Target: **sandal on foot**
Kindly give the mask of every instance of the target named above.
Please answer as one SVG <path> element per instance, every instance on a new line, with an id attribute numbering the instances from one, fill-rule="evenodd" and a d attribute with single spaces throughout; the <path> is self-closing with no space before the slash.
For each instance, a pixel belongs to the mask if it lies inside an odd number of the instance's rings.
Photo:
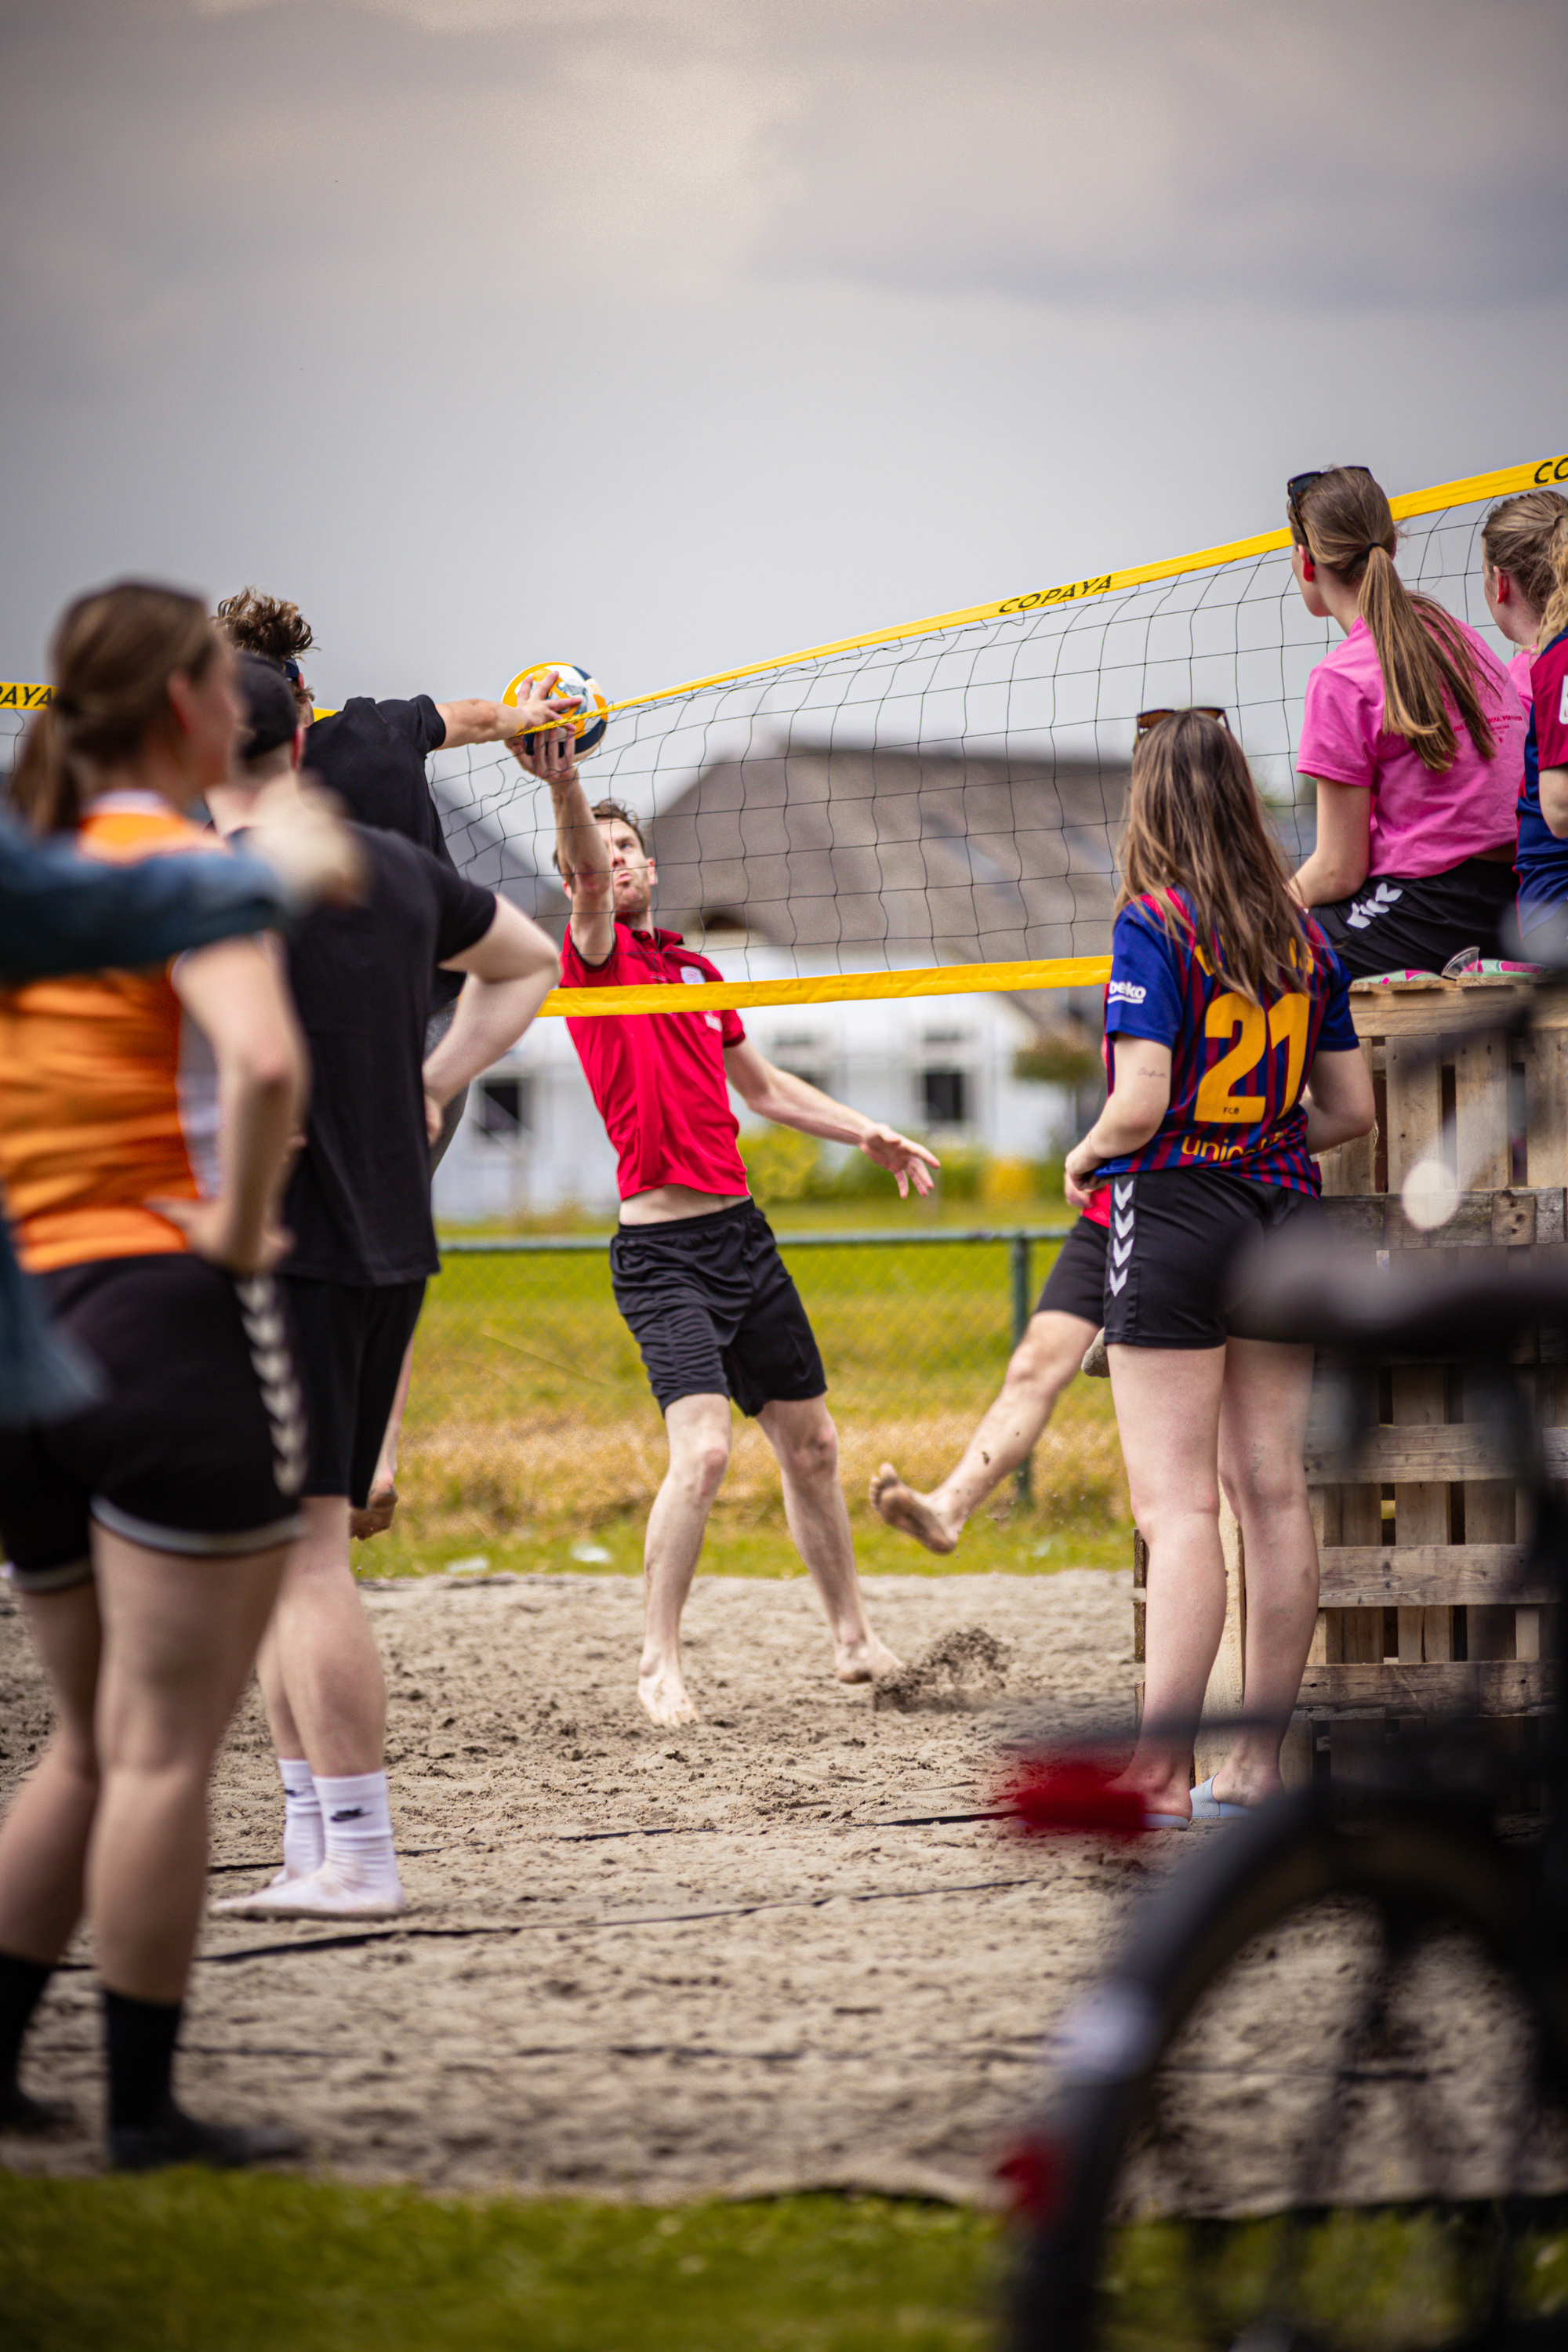
<path id="1" fill-rule="evenodd" d="M 1214 1775 L 1193 1789 L 1193 1817 L 1194 1821 L 1213 1821 L 1243 1818 L 1249 1809 L 1245 1806 L 1215 1799 L 1214 1792 Z"/>

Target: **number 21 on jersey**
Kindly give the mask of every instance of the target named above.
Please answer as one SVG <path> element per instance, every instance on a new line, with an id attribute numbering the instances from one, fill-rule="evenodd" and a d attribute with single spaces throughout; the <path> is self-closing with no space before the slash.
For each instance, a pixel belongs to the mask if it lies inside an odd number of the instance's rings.
<path id="1" fill-rule="evenodd" d="M 1228 1049 L 1200 1079 L 1194 1114 L 1198 1124 L 1256 1125 L 1269 1114 L 1266 1095 L 1239 1090 L 1261 1064 L 1265 1053 L 1284 1044 L 1288 1049 L 1285 1082 L 1273 1114 L 1277 1120 L 1294 1108 L 1302 1085 L 1311 999 L 1302 992 L 1282 994 L 1265 1011 L 1237 992 L 1225 992 L 1208 1005 L 1204 1032 L 1209 1041 L 1229 1041 Z"/>

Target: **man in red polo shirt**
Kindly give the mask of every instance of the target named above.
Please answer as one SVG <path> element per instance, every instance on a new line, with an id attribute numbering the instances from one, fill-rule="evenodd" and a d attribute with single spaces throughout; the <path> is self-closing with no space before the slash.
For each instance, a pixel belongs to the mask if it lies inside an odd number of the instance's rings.
<path id="1" fill-rule="evenodd" d="M 654 1722 L 672 1725 L 696 1716 L 680 1672 L 679 1623 L 712 1502 L 729 1463 L 731 1402 L 760 1423 L 780 1463 L 788 1526 L 828 1619 L 839 1680 L 864 1683 L 899 1663 L 869 1628 L 858 1584 L 822 1362 L 810 1325 L 766 1220 L 751 1198 L 728 1088 L 755 1114 L 826 1139 L 854 1144 L 893 1176 L 901 1197 L 930 1192 L 936 1160 L 925 1149 L 772 1066 L 749 1041 L 734 1011 L 570 1019 L 568 1026 L 619 1161 L 620 1225 L 610 1249 L 613 1286 L 666 1420 L 670 1465 L 649 1517 L 645 1547 L 645 1632 L 637 1694 Z M 571 737 L 559 734 L 522 763 L 550 784 L 557 824 L 556 861 L 573 906 L 562 961 L 563 984 L 579 988 L 721 980 L 721 973 L 651 921 L 657 872 L 637 818 L 611 802 L 589 808 L 574 764 Z"/>

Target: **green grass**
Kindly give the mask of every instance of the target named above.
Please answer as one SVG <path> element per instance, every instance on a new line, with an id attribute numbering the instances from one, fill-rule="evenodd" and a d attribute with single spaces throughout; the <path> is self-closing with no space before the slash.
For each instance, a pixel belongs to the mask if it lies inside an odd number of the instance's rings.
<path id="1" fill-rule="evenodd" d="M 571 1550 L 586 1542 L 611 1554 L 607 1566 L 632 1570 L 640 1563 L 641 1529 L 665 1464 L 663 1432 L 635 1345 L 613 1302 L 606 1257 L 598 1253 L 450 1257 L 432 1287 L 416 1346 L 416 1373 L 399 1469 L 399 1534 L 364 1549 L 359 1564 L 378 1573 L 416 1573 L 483 1554 L 496 1569 L 580 1567 Z M 790 1262 L 824 1354 L 853 1525 L 866 1570 L 939 1569 L 931 1556 L 884 1528 L 865 1501 L 870 1475 L 887 1456 L 919 1487 L 936 1483 L 999 1388 L 1013 1342 L 1011 1255 L 1005 1241 L 948 1246 L 798 1248 Z M 1131 1533 L 1109 1384 L 1079 1381 L 1068 1391 L 1036 1455 L 1032 1502 L 1016 1506 L 1009 1485 L 973 1522 L 952 1568 L 1019 1570 L 1126 1563 Z M 784 1532 L 776 1469 L 758 1431 L 737 1421 L 732 1465 L 711 1518 L 704 1567 L 737 1574 L 785 1574 L 797 1565 Z M 1031 1301 L 1055 1256 L 1049 1244 L 1032 1250 Z"/>
<path id="2" fill-rule="evenodd" d="M 237 2179 L 179 2173 L 150 2180 L 5 2181 L 0 2188 L 0 2335 L 10 2352 L 952 2352 L 989 2344 L 998 2225 L 968 2210 L 873 2199 L 815 2196 L 675 2209 L 430 2197 L 411 2189 L 354 2189 L 281 2179 Z"/>
<path id="3" fill-rule="evenodd" d="M 141 2180 L 0 2181 L 0 2336 L 10 2352 L 956 2352 L 994 2346 L 1007 2254 L 1000 2223 L 972 2210 L 868 2197 L 816 2195 L 673 2208 L 431 2196 L 412 2189 L 352 2189 L 298 2179 L 185 2174 Z M 1449 2221 L 1343 2211 L 1310 2233 L 1297 2279 L 1326 2340 L 1361 2352 L 1447 2339 L 1464 2306 L 1457 2292 L 1485 2250 Z M 1121 2231 L 1110 2263 L 1110 2333 L 1117 2352 L 1199 2352 L 1255 2315 L 1273 2272 L 1279 2224 L 1260 2221 L 1201 2228 L 1163 2221 Z M 1522 2247 L 1520 2287 L 1524 2306 L 1542 2315 L 1568 2312 L 1568 2239 L 1559 2234 Z"/>

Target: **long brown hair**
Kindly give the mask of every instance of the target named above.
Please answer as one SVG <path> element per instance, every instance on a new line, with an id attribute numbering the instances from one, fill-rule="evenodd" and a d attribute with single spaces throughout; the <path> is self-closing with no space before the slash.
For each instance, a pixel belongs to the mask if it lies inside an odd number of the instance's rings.
<path id="1" fill-rule="evenodd" d="M 1555 525 L 1545 550 L 1552 572 L 1552 592 L 1544 608 L 1537 642 L 1542 647 L 1568 626 L 1568 514 Z"/>
<path id="2" fill-rule="evenodd" d="M 1482 525 L 1481 542 L 1485 562 L 1493 573 L 1507 572 L 1533 612 L 1544 616 L 1559 583 L 1551 551 L 1558 530 L 1568 523 L 1568 498 L 1552 488 L 1534 488 L 1504 499 L 1492 508 Z"/>
<path id="3" fill-rule="evenodd" d="M 1245 755 L 1226 727 L 1200 712 L 1188 709 L 1159 724 L 1140 740 L 1133 754 L 1126 823 L 1121 850 L 1122 880 L 1116 910 L 1149 896 L 1168 935 L 1185 934 L 1186 919 L 1170 895 L 1180 888 L 1190 901 L 1197 940 L 1235 991 L 1260 1007 L 1287 990 L 1299 991 L 1311 970 L 1313 952 L 1302 911 L 1289 892 L 1289 871 L 1282 852 L 1267 825 Z"/>
<path id="4" fill-rule="evenodd" d="M 29 724 L 8 788 L 11 803 L 37 835 L 74 829 L 81 819 L 83 795 L 78 762 L 110 767 L 132 758 L 155 731 L 175 731 L 168 683 L 178 672 L 198 680 L 218 650 L 201 599 L 160 584 L 124 580 L 82 596 L 68 607 L 57 626 L 50 648 L 51 701 Z"/>
<path id="5" fill-rule="evenodd" d="M 1292 535 L 1312 559 L 1358 590 L 1358 608 L 1372 635 L 1384 680 L 1385 725 L 1405 740 L 1430 771 L 1444 772 L 1454 763 L 1458 742 L 1444 692 L 1457 708 L 1478 754 L 1489 760 L 1495 755 L 1495 742 L 1480 698 L 1473 652 L 1459 625 L 1441 605 L 1405 588 L 1394 565 L 1396 528 L 1385 494 L 1364 469 L 1341 467 L 1325 472 L 1309 485 L 1289 510 Z"/>

